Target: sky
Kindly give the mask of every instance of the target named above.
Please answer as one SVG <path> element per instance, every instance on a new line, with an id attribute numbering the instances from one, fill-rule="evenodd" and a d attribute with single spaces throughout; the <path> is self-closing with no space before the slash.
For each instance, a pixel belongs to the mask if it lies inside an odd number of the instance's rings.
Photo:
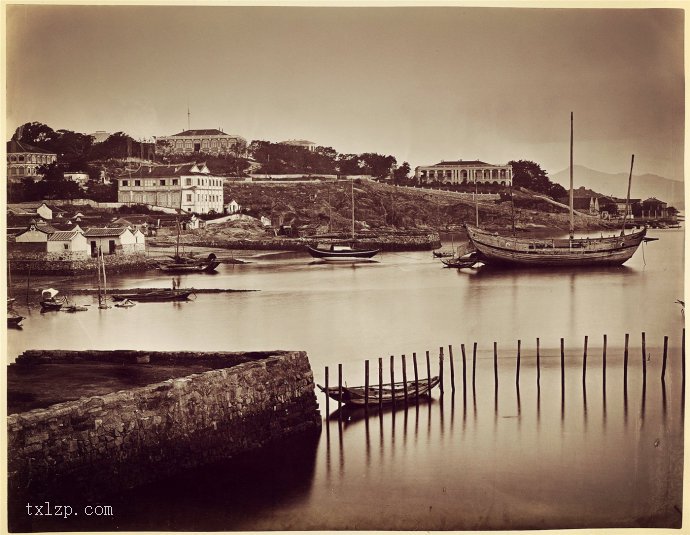
<path id="1" fill-rule="evenodd" d="M 331 7 L 8 5 L 6 11 L 7 140 L 19 125 L 32 121 L 83 133 L 123 131 L 138 139 L 173 134 L 187 129 L 189 107 L 191 128 L 216 128 L 254 140 L 306 139 L 344 153 L 379 152 L 415 166 L 460 159 L 502 164 L 514 159 L 534 160 L 552 174 L 569 166 L 570 111 L 574 112 L 574 163 L 608 173 L 627 172 L 634 152 L 636 173 L 652 173 L 682 181 L 684 146 L 684 12 L 680 9 L 559 9 L 462 7 Z"/>

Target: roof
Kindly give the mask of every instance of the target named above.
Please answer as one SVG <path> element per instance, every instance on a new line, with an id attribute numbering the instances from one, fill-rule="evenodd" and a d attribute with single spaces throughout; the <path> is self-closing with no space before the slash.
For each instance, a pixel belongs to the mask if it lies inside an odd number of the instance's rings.
<path id="1" fill-rule="evenodd" d="M 35 214 L 36 210 L 45 204 L 44 202 L 39 202 L 37 203 L 9 203 L 6 205 L 8 210 L 13 211 L 17 211 L 25 213 L 31 211 Z M 47 205 L 45 205 L 51 210 L 53 209 Z"/>
<path id="2" fill-rule="evenodd" d="M 225 133 L 217 129 L 195 129 L 191 130 L 186 130 L 168 137 L 174 137 L 181 136 L 179 137 L 201 136 L 224 135 L 224 136 L 235 137 Z"/>
<path id="3" fill-rule="evenodd" d="M 293 144 L 306 145 L 304 144 L 311 145 L 317 145 L 314 142 L 306 140 L 291 139 L 291 140 L 282 141 L 279 143 L 284 144 Z"/>
<path id="4" fill-rule="evenodd" d="M 129 215 L 131 216 L 116 218 L 112 223 L 118 226 L 126 226 L 142 224 L 146 224 L 151 222 L 153 218 L 147 215 Z"/>
<path id="5" fill-rule="evenodd" d="M 652 197 L 647 199 L 642 203 L 661 204 L 667 204 L 667 203 L 658 199 L 654 197 Z"/>
<path id="6" fill-rule="evenodd" d="M 135 172 L 125 174 L 118 176 L 119 179 L 138 178 L 166 178 L 192 175 L 211 176 L 211 174 L 199 170 L 206 167 L 204 162 L 200 163 L 192 163 L 172 165 L 157 165 L 147 166 L 143 165 Z"/>
<path id="7" fill-rule="evenodd" d="M 36 147 L 27 143 L 15 140 L 11 140 L 7 142 L 7 153 L 32 153 L 51 154 L 56 155 L 56 153 Z"/>
<path id="8" fill-rule="evenodd" d="M 496 167 L 495 165 L 487 163 L 482 161 L 476 160 L 460 160 L 456 161 L 442 161 L 438 163 L 431 166 L 425 166 L 427 167 L 444 166 L 448 166 L 452 165 L 457 166 L 492 166 Z"/>
<path id="9" fill-rule="evenodd" d="M 118 227 L 116 228 L 88 228 L 84 234 L 85 237 L 99 237 L 120 236 L 128 230 L 127 227 Z"/>
<path id="10" fill-rule="evenodd" d="M 21 232 L 16 235 L 20 235 L 30 231 L 33 226 L 35 231 L 39 231 L 45 234 L 50 235 L 54 234 L 58 230 L 50 225 L 44 224 L 46 225 L 40 225 L 33 223 L 28 227 Z"/>
<path id="11" fill-rule="evenodd" d="M 49 236 L 48 241 L 69 241 L 79 234 L 81 233 L 77 231 L 58 231 Z"/>

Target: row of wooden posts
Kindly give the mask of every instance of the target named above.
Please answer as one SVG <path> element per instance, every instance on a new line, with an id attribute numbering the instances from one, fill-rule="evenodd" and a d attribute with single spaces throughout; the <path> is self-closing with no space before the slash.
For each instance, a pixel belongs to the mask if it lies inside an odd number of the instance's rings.
<path id="1" fill-rule="evenodd" d="M 444 395 L 444 347 L 439 347 L 439 386 L 441 395 Z M 645 384 L 647 374 L 646 333 L 641 332 L 642 373 Z M 564 338 L 560 338 L 560 355 L 561 389 L 565 390 L 565 359 Z M 382 405 L 383 373 L 383 358 L 378 358 L 378 399 L 379 409 Z M 461 343 L 463 394 L 467 389 L 467 359 L 465 345 Z M 455 371 L 452 345 L 448 345 L 451 390 L 455 394 Z M 661 380 L 665 385 L 668 351 L 668 336 L 664 336 Z M 499 383 L 497 342 L 493 342 L 493 362 L 495 390 L 498 390 Z M 369 393 L 370 387 L 369 360 L 365 360 L 365 409 L 369 408 Z M 588 350 L 588 336 L 584 336 L 582 383 L 585 388 L 586 381 Z M 629 336 L 626 332 L 624 354 L 624 383 L 627 388 L 629 352 Z M 413 352 L 412 357 L 414 373 L 415 399 L 418 399 L 419 381 L 417 354 Z M 395 357 L 390 355 L 390 382 L 394 405 L 395 403 Z M 603 334 L 602 370 L 604 387 L 606 382 L 607 335 Z M 521 340 L 518 340 L 516 362 L 516 388 L 520 388 Z M 540 339 L 536 338 L 536 385 L 540 388 Z M 683 391 L 685 382 L 685 331 L 683 327 L 682 338 L 681 358 Z M 475 341 L 472 352 L 472 388 L 475 389 L 477 344 Z M 338 364 L 338 398 L 341 405 L 343 392 L 342 364 Z M 329 413 L 329 367 L 325 366 L 326 413 Z M 426 360 L 427 384 L 430 384 L 431 378 L 430 352 L 426 350 Z M 402 382 L 407 383 L 406 355 L 402 355 Z M 408 405 L 408 388 L 404 388 L 403 404 Z"/>

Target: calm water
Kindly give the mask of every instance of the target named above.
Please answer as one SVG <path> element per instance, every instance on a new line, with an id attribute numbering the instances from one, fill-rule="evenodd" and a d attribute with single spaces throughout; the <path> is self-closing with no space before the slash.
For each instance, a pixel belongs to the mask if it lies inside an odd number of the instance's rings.
<path id="1" fill-rule="evenodd" d="M 389 379 L 389 355 L 396 355 L 396 377 L 401 378 L 400 355 L 406 354 L 408 377 L 412 377 L 412 352 L 420 359 L 420 375 L 426 376 L 425 351 L 431 352 L 432 373 L 438 373 L 438 347 L 453 344 L 456 392 L 452 395 L 449 367 L 445 369 L 445 396 L 435 392 L 433 402 L 366 417 L 358 413 L 331 414 L 320 437 L 296 441 L 272 451 L 201 470 L 115 498 L 117 517 L 97 524 L 69 524 L 74 529 L 272 530 L 277 529 L 495 529 L 679 525 L 682 502 L 682 416 L 680 346 L 683 321 L 676 299 L 683 299 L 683 231 L 666 230 L 651 234 L 662 239 L 644 246 L 624 267 L 574 271 L 448 270 L 427 252 L 380 254 L 379 262 L 353 266 L 316 264 L 301 254 L 260 259 L 243 266 L 222 266 L 218 275 L 182 275 L 181 286 L 254 289 L 260 292 L 200 295 L 190 303 L 144 303 L 130 309 L 91 310 L 76 314 L 30 312 L 23 331 L 8 331 L 9 361 L 26 348 L 123 348 L 221 350 L 300 349 L 308 351 L 317 382 L 323 383 L 325 365 L 331 368 L 331 383 L 341 362 L 346 383 L 363 383 L 364 359 L 372 359 L 372 377 L 378 380 L 377 359 L 384 356 L 384 380 Z M 115 287 L 170 286 L 170 277 L 151 273 L 144 278 L 112 275 L 108 281 Z M 660 381 L 662 336 L 669 335 L 669 357 L 665 389 Z M 623 347 L 625 332 L 631 335 L 627 390 L 623 385 Z M 582 347 L 585 334 L 590 337 L 586 389 L 582 387 Z M 496 340 L 499 352 L 499 390 L 495 395 L 492 346 Z M 522 339 L 520 390 L 515 387 L 516 340 Z M 643 384 L 640 332 L 647 336 L 647 381 Z M 565 386 L 561 389 L 559 338 L 566 341 Z M 541 342 L 541 388 L 536 388 L 535 338 Z M 468 346 L 466 393 L 462 385 L 461 342 Z M 473 341 L 479 344 L 474 393 L 471 386 Z M 602 335 L 608 335 L 606 380 L 602 372 Z M 54 528 L 47 524 L 34 524 L 34 528 Z M 75 288 L 91 284 L 75 280 Z M 319 399 L 325 417 L 325 400 Z"/>

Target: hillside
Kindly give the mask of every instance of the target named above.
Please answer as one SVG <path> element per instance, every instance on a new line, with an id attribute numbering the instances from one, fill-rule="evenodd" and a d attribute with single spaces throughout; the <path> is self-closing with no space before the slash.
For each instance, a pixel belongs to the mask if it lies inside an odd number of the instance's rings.
<path id="1" fill-rule="evenodd" d="M 258 183 L 234 182 L 225 184 L 225 201 L 236 200 L 247 213 L 256 217 L 268 216 L 274 226 L 289 225 L 311 227 L 311 233 L 324 233 L 330 230 L 334 232 L 349 232 L 351 228 L 351 208 L 350 183 L 346 181 L 333 182 L 291 183 Z M 377 231 L 427 229 L 436 230 L 475 222 L 475 205 L 471 199 L 455 193 L 392 186 L 375 182 L 357 180 L 354 184 L 356 230 L 361 231 L 369 229 Z M 566 230 L 568 226 L 567 208 L 528 192 L 516 192 L 514 202 L 518 228 L 543 227 Z M 502 201 L 484 201 L 478 204 L 482 226 L 497 229 L 512 227 L 511 202 L 506 199 Z M 602 228 L 603 222 L 595 218 L 577 215 L 575 224 L 581 229 Z"/>
<path id="2" fill-rule="evenodd" d="M 646 199 L 650 197 L 655 197 L 679 209 L 684 209 L 684 182 L 673 180 L 652 174 L 633 175 L 631 194 L 632 198 Z M 582 166 L 574 165 L 574 184 L 576 188 L 582 186 L 600 193 L 625 199 L 627 193 L 628 173 L 611 174 L 598 171 Z M 565 169 L 550 175 L 551 179 L 567 188 L 569 187 L 569 170 Z"/>

